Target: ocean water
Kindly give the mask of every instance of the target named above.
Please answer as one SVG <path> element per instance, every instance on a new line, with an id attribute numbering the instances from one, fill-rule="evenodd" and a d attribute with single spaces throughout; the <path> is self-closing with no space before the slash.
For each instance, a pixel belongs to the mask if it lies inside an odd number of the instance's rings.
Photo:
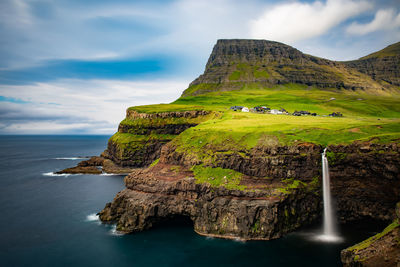
<path id="1" fill-rule="evenodd" d="M 190 222 L 183 220 L 174 220 L 147 231 L 129 235 L 119 235 L 111 225 L 100 224 L 95 214 L 103 208 L 106 202 L 110 202 L 118 191 L 124 189 L 123 176 L 82 175 L 54 176 L 53 172 L 75 165 L 84 157 L 100 154 L 106 146 L 109 136 L 0 136 L 0 266 L 196 266 L 340 266 L 340 250 L 381 230 L 383 225 L 365 222 L 342 226 L 340 230 L 344 241 L 337 243 L 326 243 L 313 240 L 314 233 L 319 231 L 322 226 L 318 223 L 277 240 L 244 242 L 209 238 L 197 235 L 193 230 Z"/>

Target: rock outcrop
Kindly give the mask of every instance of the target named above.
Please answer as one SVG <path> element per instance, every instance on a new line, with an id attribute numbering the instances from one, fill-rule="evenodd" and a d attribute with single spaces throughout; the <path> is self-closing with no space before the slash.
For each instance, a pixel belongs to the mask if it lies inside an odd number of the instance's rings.
<path id="1" fill-rule="evenodd" d="M 365 142 L 355 142 L 349 145 L 334 145 L 328 146 L 328 158 L 330 170 L 332 194 L 336 198 L 339 217 L 342 223 L 369 218 L 387 221 L 392 220 L 395 202 L 400 201 L 400 147 L 397 143 L 389 144 L 377 144 Z M 268 177 L 269 179 L 280 180 L 293 178 L 305 182 L 309 182 L 315 177 L 320 177 L 322 146 L 308 143 L 301 143 L 291 146 L 274 145 L 270 146 L 257 146 L 250 151 L 232 152 L 225 151 L 218 148 L 207 148 L 207 158 L 202 158 L 188 151 L 183 152 L 171 143 L 163 148 L 164 155 L 161 159 L 162 163 L 189 166 L 201 164 L 231 169 L 252 177 Z"/>
<path id="2" fill-rule="evenodd" d="M 121 174 L 127 174 L 133 171 L 133 168 L 122 167 L 117 165 L 112 161 L 98 156 L 92 156 L 89 160 L 85 160 L 78 163 L 77 166 L 65 169 L 55 173 L 60 174 L 100 174 L 104 173 Z"/>
<path id="3" fill-rule="evenodd" d="M 175 216 L 186 216 L 192 220 L 196 232 L 203 235 L 226 238 L 236 238 L 248 240 L 267 240 L 277 238 L 295 229 L 316 219 L 320 210 L 320 203 L 318 195 L 315 191 L 304 188 L 298 188 L 288 193 L 271 194 L 271 185 L 266 189 L 260 187 L 249 190 L 229 190 L 222 186 L 216 188 L 206 183 L 198 183 L 190 170 L 173 165 L 159 164 L 148 169 L 134 172 L 125 178 L 126 189 L 117 194 L 113 202 L 108 204 L 100 213 L 100 219 L 104 222 L 117 224 L 117 230 L 128 233 L 139 231 L 150 228 L 159 222 Z"/>
<path id="4" fill-rule="evenodd" d="M 341 251 L 341 259 L 344 267 L 353 267 L 360 266 L 371 267 L 380 266 L 385 267 L 400 266 L 400 202 L 398 202 L 396 210 L 396 219 L 380 233 L 365 240 L 358 244 Z"/>
<path id="5" fill-rule="evenodd" d="M 107 149 L 102 153 L 100 157 L 93 157 L 89 160 L 83 161 L 76 166 L 57 172 L 58 173 L 80 174 L 83 173 L 89 174 L 114 173 L 129 173 L 136 168 L 144 167 L 149 165 L 160 157 L 161 149 L 163 146 L 185 130 L 213 117 L 214 116 L 219 116 L 217 112 L 213 112 L 201 110 L 152 113 L 141 113 L 131 109 L 127 109 L 126 117 L 119 125 L 118 132 L 111 137 L 108 142 Z"/>
<path id="6" fill-rule="evenodd" d="M 194 111 L 171 112 L 151 113 L 140 113 L 134 110 L 128 109 L 125 120 L 120 123 L 117 133 L 109 140 L 107 148 L 102 155 L 105 158 L 111 160 L 119 166 L 134 167 L 142 167 L 150 165 L 153 161 L 159 158 L 162 146 L 170 141 L 175 137 L 185 130 L 196 125 L 205 120 L 209 119 L 211 112 L 202 110 Z"/>

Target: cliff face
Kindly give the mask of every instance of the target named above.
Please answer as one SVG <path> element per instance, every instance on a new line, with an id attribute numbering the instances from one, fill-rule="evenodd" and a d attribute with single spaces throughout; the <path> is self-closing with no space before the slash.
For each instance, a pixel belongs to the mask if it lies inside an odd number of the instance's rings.
<path id="1" fill-rule="evenodd" d="M 128 109 L 126 119 L 121 122 L 119 126 L 118 131 L 114 136 L 110 138 L 107 148 L 102 155 L 105 158 L 111 160 L 119 166 L 136 167 L 140 167 L 147 166 L 160 157 L 161 147 L 185 130 L 198 124 L 204 120 L 209 119 L 210 112 L 206 111 L 193 111 L 175 112 L 153 113 L 155 114 L 142 113 Z"/>
<path id="2" fill-rule="evenodd" d="M 179 215 L 189 217 L 193 222 L 195 231 L 201 234 L 229 238 L 256 239 L 274 239 L 311 222 L 320 216 L 321 203 L 320 188 L 320 154 L 323 148 L 310 144 L 287 147 L 283 146 L 274 146 L 267 148 L 258 148 L 248 154 L 248 159 L 238 155 L 224 156 L 216 160 L 213 167 L 231 168 L 244 174 L 241 178 L 237 189 L 228 189 L 227 185 L 211 186 L 215 178 L 211 174 L 207 182 L 201 182 L 190 169 L 191 164 L 204 164 L 206 162 L 192 161 L 191 155 L 177 152 L 171 143 L 163 147 L 159 163 L 154 167 L 134 172 L 125 179 L 126 188 L 117 195 L 113 202 L 108 204 L 100 214 L 101 221 L 117 224 L 117 229 L 129 233 L 150 228 L 158 222 Z M 400 164 L 399 149 L 396 144 L 386 145 L 358 143 L 347 146 L 330 146 L 329 159 L 331 163 L 332 185 L 333 194 L 337 199 L 340 219 L 345 222 L 358 219 L 370 218 L 390 221 L 393 217 L 395 203 L 400 200 L 400 180 L 398 168 Z"/>
<path id="3" fill-rule="evenodd" d="M 360 90 L 378 93 L 384 89 L 384 85 L 380 84 L 371 78 L 368 71 L 359 72 L 360 68 L 356 68 L 350 63 L 337 62 L 312 56 L 305 54 L 294 48 L 281 43 L 263 40 L 218 40 L 207 63 L 204 73 L 190 84 L 189 88 L 183 93 L 183 96 L 202 94 L 209 91 L 233 90 L 242 88 L 244 84 L 252 83 L 256 83 L 262 86 L 269 86 L 279 84 L 295 83 L 324 88 L 329 88 L 353 90 Z"/>
<path id="4" fill-rule="evenodd" d="M 213 187 L 207 183 L 198 183 L 191 171 L 183 167 L 159 163 L 155 166 L 148 169 L 131 173 L 125 180 L 126 189 L 117 194 L 113 202 L 108 204 L 100 213 L 100 219 L 105 222 L 112 223 L 117 223 L 117 230 L 129 233 L 150 228 L 159 222 L 177 216 L 186 216 L 193 221 L 194 229 L 198 234 L 216 237 L 261 240 L 267 240 L 277 238 L 283 235 L 315 220 L 320 210 L 320 200 L 316 193 L 317 187 L 310 189 L 305 187 L 293 189 L 290 193 L 283 193 L 278 190 L 271 192 L 271 183 L 267 189 L 259 185 L 250 190 L 242 190 L 228 189 L 224 187 Z"/>
<path id="5" fill-rule="evenodd" d="M 331 179 L 332 194 L 337 199 L 337 207 L 340 221 L 345 222 L 369 218 L 388 221 L 392 219 L 395 202 L 400 201 L 400 146 L 396 144 L 377 144 L 357 142 L 348 145 L 334 145 L 328 146 L 328 157 Z M 189 152 L 181 152 L 171 143 L 163 148 L 163 156 L 159 162 L 188 166 L 203 164 L 235 170 L 249 176 L 274 180 L 295 179 L 306 183 L 321 175 L 321 154 L 324 147 L 308 143 L 301 143 L 297 145 L 289 146 L 276 145 L 270 146 L 257 146 L 251 150 L 231 153 L 217 149 L 208 151 L 208 155 L 212 155 L 212 163 L 206 158 L 199 158 Z"/>

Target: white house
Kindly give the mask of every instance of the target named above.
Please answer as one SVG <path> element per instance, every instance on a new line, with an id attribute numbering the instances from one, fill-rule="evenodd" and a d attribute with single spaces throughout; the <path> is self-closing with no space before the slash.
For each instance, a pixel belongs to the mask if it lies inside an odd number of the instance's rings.
<path id="1" fill-rule="evenodd" d="M 245 107 L 243 107 L 242 110 L 242 112 L 249 112 L 249 108 Z"/>
<path id="2" fill-rule="evenodd" d="M 279 110 L 275 109 L 271 109 L 270 112 L 270 114 L 275 114 L 275 115 L 279 114 L 283 114 L 283 112 Z"/>

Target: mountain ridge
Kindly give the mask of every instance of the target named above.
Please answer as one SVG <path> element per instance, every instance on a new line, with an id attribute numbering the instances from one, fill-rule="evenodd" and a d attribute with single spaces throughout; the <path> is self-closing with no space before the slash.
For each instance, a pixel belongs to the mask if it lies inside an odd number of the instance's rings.
<path id="1" fill-rule="evenodd" d="M 385 94 L 398 91 L 396 87 L 400 82 L 396 76 L 398 67 L 393 75 L 378 67 L 382 64 L 375 66 L 374 61 L 366 67 L 363 61 L 334 61 L 306 54 L 288 45 L 274 41 L 243 39 L 222 39 L 217 41 L 208 60 L 204 73 L 194 80 L 181 96 L 197 95 L 209 92 L 218 91 L 240 90 L 245 84 L 255 83 L 263 87 L 270 87 L 274 85 L 293 83 L 318 87 L 322 89 L 340 89 L 356 91 L 362 91 L 373 94 Z M 400 58 L 395 57 L 392 64 L 399 66 Z M 376 68 L 379 75 L 373 74 Z"/>

